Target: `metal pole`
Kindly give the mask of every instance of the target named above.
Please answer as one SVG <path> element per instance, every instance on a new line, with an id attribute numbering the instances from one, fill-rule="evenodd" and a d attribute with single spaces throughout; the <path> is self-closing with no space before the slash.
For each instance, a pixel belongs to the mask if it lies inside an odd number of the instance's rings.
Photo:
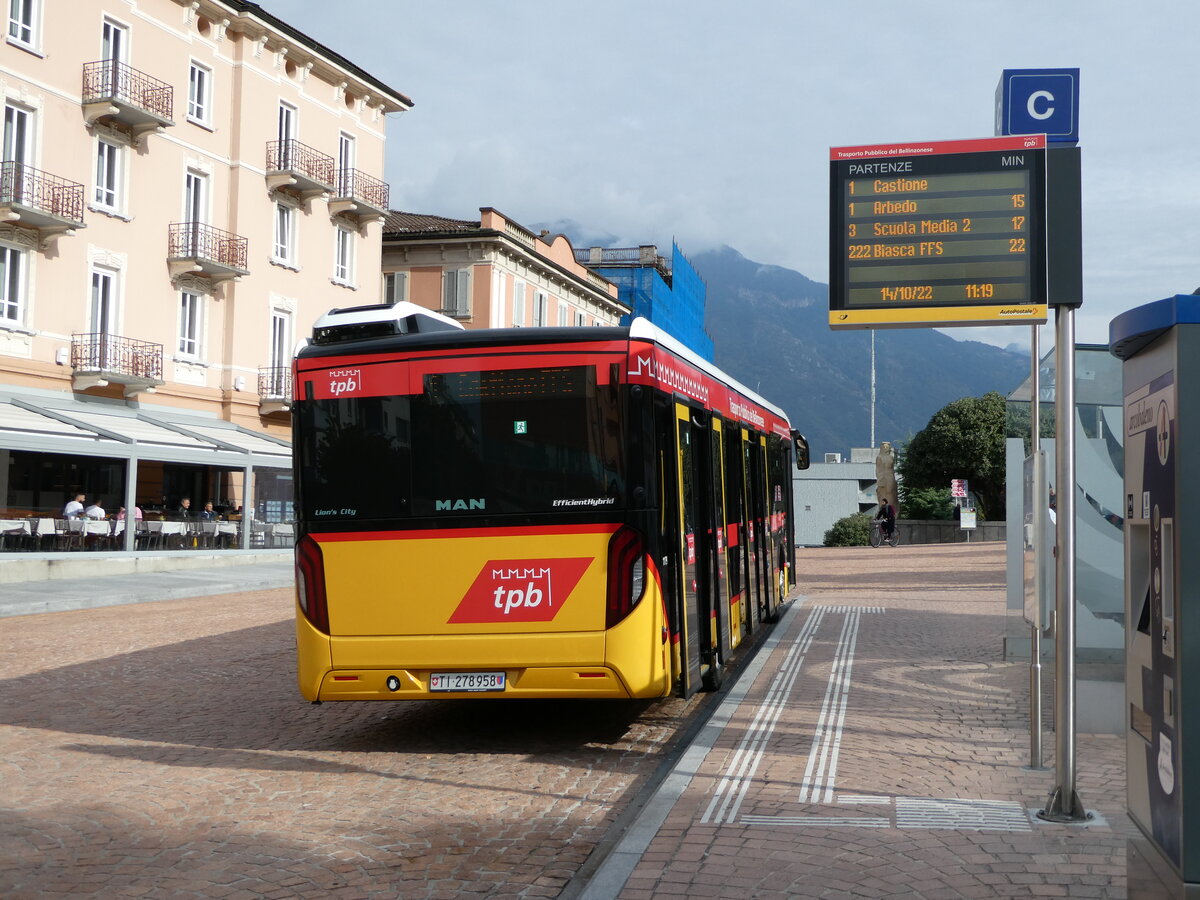
<path id="1" fill-rule="evenodd" d="M 876 399 L 876 378 L 875 355 L 875 329 L 871 329 L 870 356 L 870 446 L 873 450 L 876 445 L 875 415 Z"/>
<path id="2" fill-rule="evenodd" d="M 242 508 L 242 529 L 240 541 L 240 549 L 245 550 L 250 549 L 251 535 L 254 519 L 253 466 L 247 466 L 243 471 Z"/>
<path id="3" fill-rule="evenodd" d="M 1074 422 L 1075 390 L 1074 351 L 1074 307 L 1060 306 L 1056 308 L 1056 507 L 1056 685 L 1056 788 L 1051 792 L 1046 808 L 1038 812 L 1040 818 L 1058 822 L 1080 822 L 1087 818 L 1076 792 L 1075 635 L 1075 437 Z"/>
<path id="4" fill-rule="evenodd" d="M 1041 486 L 1043 478 L 1040 468 L 1040 366 L 1039 325 L 1032 325 L 1031 330 L 1031 396 L 1030 400 L 1031 446 L 1034 482 L 1032 519 L 1033 541 L 1034 597 L 1037 622 L 1031 623 L 1030 700 L 1030 768 L 1042 769 L 1042 676 L 1041 653 L 1042 624 L 1040 617 L 1042 607 L 1041 586 L 1042 544 L 1040 522 L 1043 515 Z"/>
<path id="5" fill-rule="evenodd" d="M 137 519 L 135 514 L 138 461 L 137 457 L 134 453 L 127 462 L 126 473 L 126 484 L 123 504 L 125 508 L 126 515 L 122 540 L 122 549 L 126 551 L 134 551 L 136 544 Z"/>

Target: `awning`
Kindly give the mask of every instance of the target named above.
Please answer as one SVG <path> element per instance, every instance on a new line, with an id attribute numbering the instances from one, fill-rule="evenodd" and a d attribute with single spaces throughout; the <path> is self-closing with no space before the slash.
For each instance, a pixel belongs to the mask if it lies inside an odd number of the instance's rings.
<path id="1" fill-rule="evenodd" d="M 291 449 L 289 441 L 253 431 L 221 420 L 166 408 L 138 409 L 99 401 L 27 395 L 0 390 L 0 449 L 21 450 L 203 465 L 241 469 L 257 467 L 290 469 Z"/>

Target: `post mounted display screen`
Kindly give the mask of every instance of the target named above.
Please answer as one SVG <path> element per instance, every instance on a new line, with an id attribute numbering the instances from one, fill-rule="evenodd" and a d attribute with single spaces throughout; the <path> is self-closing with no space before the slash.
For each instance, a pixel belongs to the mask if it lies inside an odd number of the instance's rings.
<path id="1" fill-rule="evenodd" d="M 831 148 L 830 327 L 848 328 L 1040 323 L 1046 321 L 1045 136 L 1036 135 L 916 144 Z"/>

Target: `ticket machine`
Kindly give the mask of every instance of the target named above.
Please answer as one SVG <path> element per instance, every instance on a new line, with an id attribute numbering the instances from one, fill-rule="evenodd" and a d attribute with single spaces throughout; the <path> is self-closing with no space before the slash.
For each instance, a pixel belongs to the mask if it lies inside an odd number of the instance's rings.
<path id="1" fill-rule="evenodd" d="M 1129 310 L 1110 323 L 1110 351 L 1123 361 L 1124 461 L 1127 806 L 1141 834 L 1128 847 L 1128 897 L 1200 897 L 1200 295 L 1179 295 Z"/>

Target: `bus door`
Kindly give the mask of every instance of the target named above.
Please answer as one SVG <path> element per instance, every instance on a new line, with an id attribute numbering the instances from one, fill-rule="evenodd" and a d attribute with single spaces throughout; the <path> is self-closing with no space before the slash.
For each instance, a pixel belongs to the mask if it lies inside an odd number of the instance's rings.
<path id="1" fill-rule="evenodd" d="M 753 629 L 748 593 L 745 545 L 747 533 L 744 518 L 744 505 L 745 483 L 743 470 L 742 431 L 736 424 L 724 428 L 724 469 L 726 585 L 730 615 L 731 643 L 735 648 Z"/>
<path id="2" fill-rule="evenodd" d="M 725 479 L 725 432 L 727 427 L 738 430 L 737 424 L 729 426 L 714 416 L 712 431 L 709 435 L 709 471 L 713 486 L 709 507 L 712 512 L 713 526 L 716 530 L 716 540 L 713 549 L 713 604 L 718 612 L 718 643 L 722 661 L 727 660 L 730 652 L 742 642 L 742 620 L 736 598 L 730 588 L 730 532 L 732 519 L 728 516 L 728 495 L 730 491 Z"/>
<path id="3" fill-rule="evenodd" d="M 700 688 L 700 663 L 695 649 L 698 638 L 698 612 L 695 607 L 695 589 L 689 594 L 683 586 L 691 583 L 695 566 L 688 564 L 688 542 L 684 528 L 685 512 L 683 507 L 684 455 L 679 443 L 679 423 L 674 402 L 665 402 L 654 406 L 654 425 L 658 450 L 659 486 L 659 570 L 662 581 L 662 596 L 671 633 L 671 677 L 681 696 L 689 697 Z"/>
<path id="4" fill-rule="evenodd" d="M 726 517 L 726 496 L 724 454 L 724 422 L 715 416 L 711 419 L 711 429 L 709 434 L 707 467 L 711 487 L 707 497 L 710 523 L 713 530 L 710 600 L 716 613 L 714 642 L 722 662 L 729 658 L 730 651 L 740 643 L 741 635 L 740 617 L 731 603 L 727 583 L 727 573 L 729 569 L 728 546 L 728 521 Z"/>
<path id="5" fill-rule="evenodd" d="M 681 555 L 683 562 L 683 620 L 681 653 L 684 660 L 682 685 L 685 698 L 702 685 L 709 690 L 719 687 L 721 675 L 720 643 L 713 636 L 719 633 L 719 622 L 713 623 L 719 604 L 714 603 L 713 571 L 715 550 L 715 525 L 710 498 L 710 441 L 707 412 L 676 403 L 677 446 L 679 478 Z"/>
<path id="6" fill-rule="evenodd" d="M 771 565 L 767 529 L 768 521 L 766 477 L 764 448 L 759 436 L 751 434 L 743 446 L 746 469 L 747 493 L 747 515 L 749 564 L 752 572 L 750 577 L 759 621 L 772 621 L 775 614 L 770 574 Z"/>
<path id="7" fill-rule="evenodd" d="M 791 489 L 786 444 L 778 435 L 770 435 L 767 444 L 767 455 L 769 478 L 769 508 L 771 520 L 771 544 L 772 580 L 775 590 L 777 603 L 782 605 L 790 589 L 791 559 L 794 554 L 794 546 L 789 535 Z"/>

